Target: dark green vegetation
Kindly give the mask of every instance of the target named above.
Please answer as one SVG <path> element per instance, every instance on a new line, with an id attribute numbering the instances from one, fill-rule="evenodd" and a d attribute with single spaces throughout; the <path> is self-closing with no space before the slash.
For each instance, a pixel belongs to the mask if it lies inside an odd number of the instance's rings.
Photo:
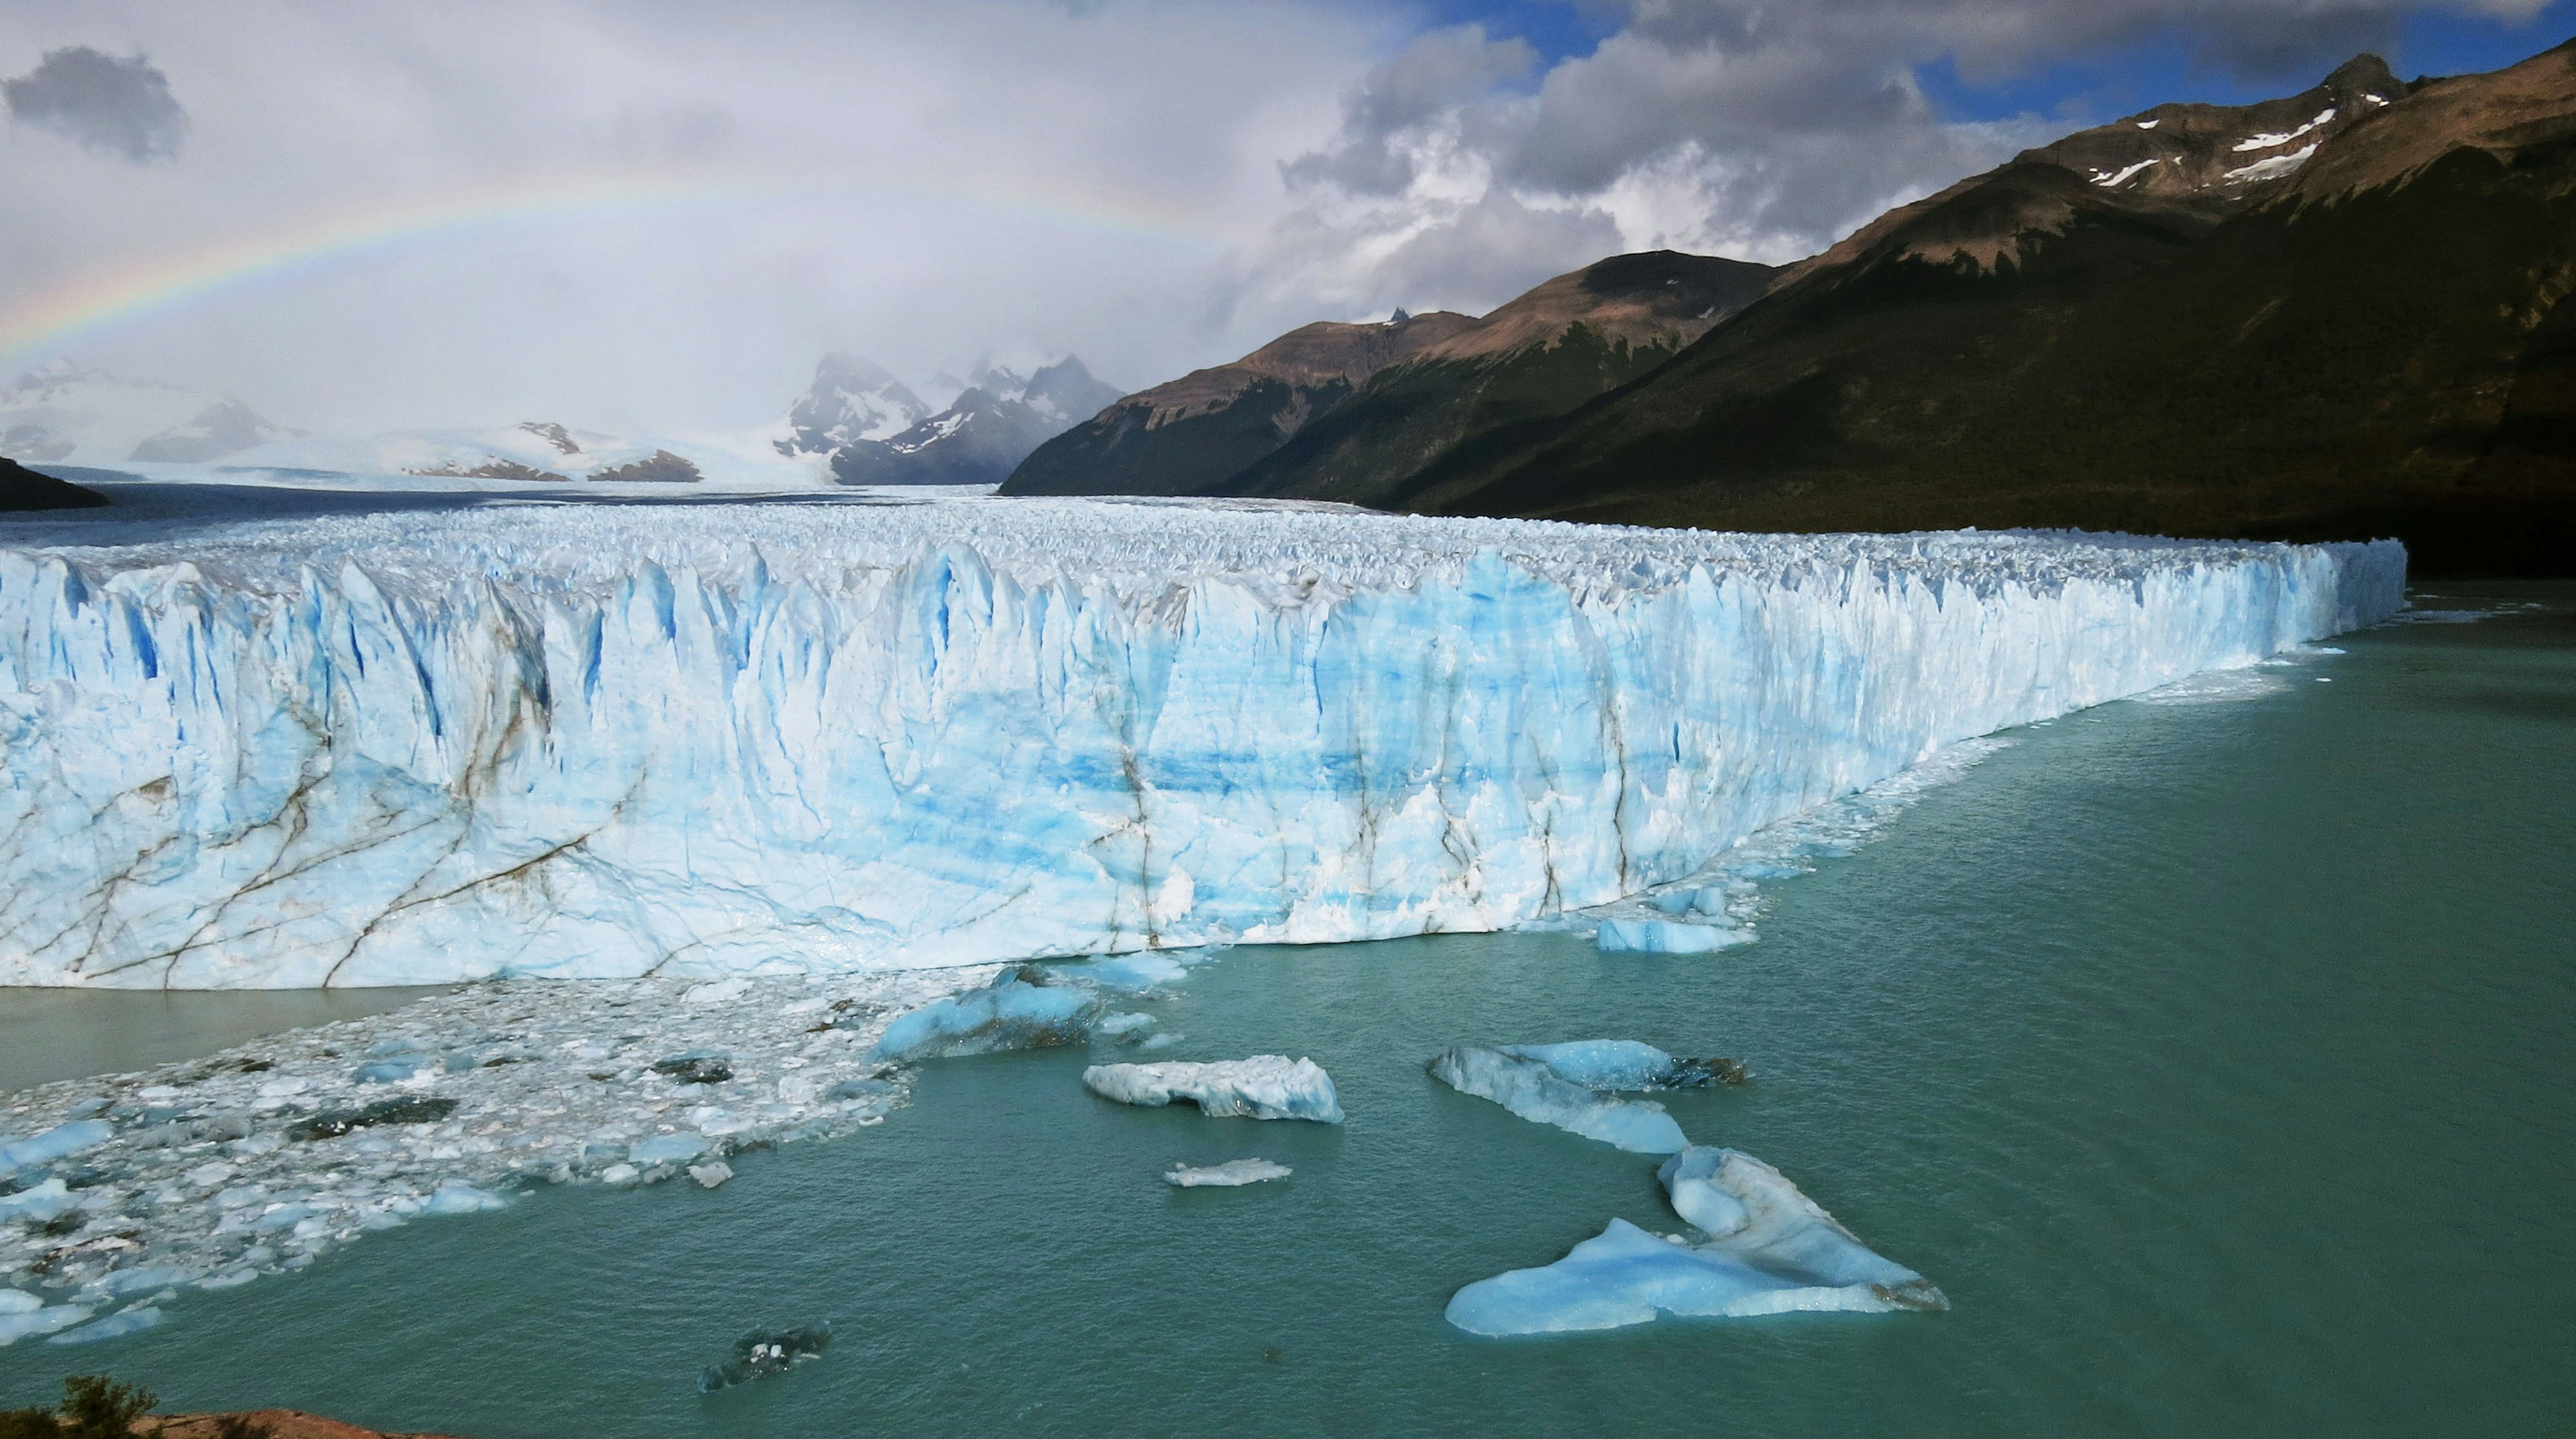
<path id="1" fill-rule="evenodd" d="M 0 1439 L 138 1439 L 138 1435 L 157 1439 L 168 1431 L 162 1426 L 140 1427 L 157 1399 L 150 1391 L 116 1382 L 104 1376 L 75 1376 L 64 1379 L 64 1399 L 57 1410 L 28 1409 L 0 1412 Z M 215 1417 L 210 1428 L 199 1430 L 209 1439 L 265 1439 L 273 1431 L 236 1414 Z"/>
<path id="2" fill-rule="evenodd" d="M 2408 541 L 2419 572 L 2569 573 L 2576 561 L 2576 239 L 2576 49 L 2563 47 L 2509 71 L 2434 83 L 2351 126 L 2285 183 L 2214 219 L 2184 203 L 2130 198 L 2054 165 L 2022 161 L 1970 182 L 1820 262 L 1657 373 L 1511 448 L 1433 468 L 1380 502 L 1424 510 L 1770 530 L 2057 526 L 2298 540 L 2393 534 Z M 1990 268 L 1924 241 L 1930 230 L 2004 236 L 2003 257 Z"/>
<path id="3" fill-rule="evenodd" d="M 1478 320 L 1443 312 L 1373 324 L 1317 323 L 1293 332 L 1244 358 L 1132 396 L 1033 453 L 1004 484 L 1005 494 L 1280 494 L 1366 502 L 1465 441 L 1559 415 L 1652 369 L 1759 294 L 1777 271 L 1744 262 L 1659 251 L 1615 257 L 1548 281 Z"/>
<path id="4" fill-rule="evenodd" d="M 27 468 L 13 460 L 0 457 L 0 511 L 60 509 L 100 507 L 108 503 L 105 496 Z"/>

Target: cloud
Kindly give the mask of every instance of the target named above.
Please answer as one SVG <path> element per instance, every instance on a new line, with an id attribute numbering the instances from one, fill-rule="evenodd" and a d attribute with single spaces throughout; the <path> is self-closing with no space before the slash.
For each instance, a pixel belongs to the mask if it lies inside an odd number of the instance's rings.
<path id="1" fill-rule="evenodd" d="M 66 136 L 88 147 L 142 164 L 175 158 L 189 127 L 189 118 L 172 94 L 166 76 L 140 54 L 122 60 L 92 48 L 76 46 L 46 52 L 32 73 L 0 82 L 10 113 L 16 120 Z"/>
<path id="2" fill-rule="evenodd" d="M 1916 78 L 1923 67 L 1946 61 L 1971 85 L 1991 85 L 2074 59 L 2146 43 L 2179 44 L 2198 67 L 2291 92 L 2362 48 L 2391 48 L 2426 0 L 1711 0 L 1626 0 L 1610 9 L 1615 24 L 1591 52 L 1564 56 L 1529 83 L 1534 57 L 1526 45 L 1471 25 L 1424 32 L 1366 75 L 1342 102 L 1340 126 L 1326 142 L 1281 165 L 1295 204 L 1264 248 L 1235 267 L 1265 291 L 1304 289 L 1360 302 L 1416 289 L 1442 265 L 1461 279 L 1452 292 L 1538 279 L 1534 263 L 1572 235 L 1616 234 L 1619 248 L 1669 247 L 1779 262 L 1810 255 L 1877 214 L 2107 115 L 2057 114 L 1970 121 L 1943 114 Z M 2508 21 L 2530 19 L 2549 0 L 2449 0 L 2448 9 Z M 1484 246 L 1520 245 L 1523 264 Z"/>

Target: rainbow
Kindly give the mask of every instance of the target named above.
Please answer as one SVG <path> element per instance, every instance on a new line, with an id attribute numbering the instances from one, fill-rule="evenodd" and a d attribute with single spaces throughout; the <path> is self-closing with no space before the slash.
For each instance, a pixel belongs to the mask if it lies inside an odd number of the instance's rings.
<path id="1" fill-rule="evenodd" d="M 290 226 L 202 248 L 107 268 L 54 283 L 0 309 L 0 366 L 31 364 L 204 303 L 404 251 L 450 243 L 513 227 L 594 220 L 659 207 L 852 196 L 957 201 L 1074 226 L 1166 239 L 1209 240 L 1185 219 L 1143 204 L 1108 205 L 1095 196 L 1014 192 L 960 185 L 911 186 L 783 181 L 756 183 L 699 174 L 635 173 L 562 177 L 523 177 L 501 184 L 309 216 Z"/>

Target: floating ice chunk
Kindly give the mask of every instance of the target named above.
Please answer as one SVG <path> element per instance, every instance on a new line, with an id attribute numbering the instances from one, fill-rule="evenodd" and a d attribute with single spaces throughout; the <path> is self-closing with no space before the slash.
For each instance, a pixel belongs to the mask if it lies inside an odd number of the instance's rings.
<path id="1" fill-rule="evenodd" d="M 113 1127 L 101 1119 L 82 1119 L 59 1125 L 32 1136 L 0 1142 L 0 1175 L 30 1165 L 44 1164 L 79 1153 L 104 1143 L 115 1135 Z"/>
<path id="2" fill-rule="evenodd" d="M 155 1306 L 146 1304 L 133 1307 L 94 1322 L 54 1334 L 47 1342 L 53 1345 L 79 1345 L 121 1337 L 154 1327 L 161 1322 L 162 1312 Z"/>
<path id="3" fill-rule="evenodd" d="M 725 1056 L 706 1050 L 691 1050 L 656 1062 L 650 1066 L 653 1071 L 684 1083 L 701 1084 L 722 1083 L 733 1078 L 733 1071 Z"/>
<path id="4" fill-rule="evenodd" d="M 1748 1077 L 1741 1063 L 1731 1058 L 1681 1059 L 1643 1042 L 1620 1040 L 1587 1040 L 1541 1045 L 1497 1046 L 1500 1053 L 1519 1058 L 1533 1059 L 1548 1066 L 1558 1077 L 1590 1089 L 1612 1091 L 1653 1091 L 1704 1087 L 1717 1083 L 1736 1084 Z"/>
<path id="5" fill-rule="evenodd" d="M 717 1147 L 713 1141 L 699 1133 L 684 1131 L 671 1134 L 657 1136 L 632 1144 L 627 1151 L 627 1162 L 646 1167 L 662 1164 L 680 1164 L 697 1158 Z"/>
<path id="6" fill-rule="evenodd" d="M 1104 959 L 1079 969 L 1067 971 L 1068 977 L 1088 980 L 1106 987 L 1131 992 L 1139 992 L 1186 977 L 1187 967 L 1167 955 L 1151 952 L 1138 952 Z"/>
<path id="7" fill-rule="evenodd" d="M 0 1315 L 28 1313 L 43 1307 L 43 1300 L 34 1295 L 10 1288 L 0 1288 Z"/>
<path id="8" fill-rule="evenodd" d="M 1746 941 L 1746 937 L 1722 924 L 1624 918 L 1602 919 L 1596 933 L 1596 946 L 1604 952 L 1681 953 L 1709 953 Z"/>
<path id="9" fill-rule="evenodd" d="M 601 1171 L 600 1177 L 602 1182 L 611 1186 L 620 1186 L 633 1183 L 640 1178 L 640 1170 L 633 1163 L 620 1162 L 611 1165 Z"/>
<path id="10" fill-rule="evenodd" d="M 377 1101 L 354 1110 L 325 1109 L 288 1127 L 285 1137 L 300 1141 L 334 1138 L 361 1128 L 426 1124 L 445 1118 L 456 1110 L 460 1102 L 454 1098 L 421 1096 Z"/>
<path id="11" fill-rule="evenodd" d="M 1467 1094 L 1491 1100 L 1523 1118 L 1550 1125 L 1636 1153 L 1670 1154 L 1689 1144 L 1676 1121 L 1657 1103 L 1616 1099 L 1559 1075 L 1546 1061 L 1494 1048 L 1462 1046 L 1445 1051 L 1428 1066 L 1432 1076 Z"/>
<path id="12" fill-rule="evenodd" d="M 1136 1012 L 1122 1012 L 1104 1016 L 1093 1026 L 1096 1033 L 1111 1036 L 1119 1036 L 1151 1026 L 1156 1022 L 1153 1015 Z"/>
<path id="13" fill-rule="evenodd" d="M 463 1180 L 451 1179 L 444 1182 L 422 1205 L 422 1212 L 439 1215 L 472 1213 L 506 1207 L 509 1201 L 506 1197 L 479 1188 Z"/>
<path id="14" fill-rule="evenodd" d="M 21 1338 L 56 1333 L 88 1319 L 96 1311 L 90 1306 L 74 1304 L 26 1309 L 0 1310 L 0 1347 L 5 1347 Z"/>
<path id="15" fill-rule="evenodd" d="M 1183 1099 L 1195 1102 L 1207 1116 L 1310 1120 L 1325 1123 L 1342 1123 L 1344 1119 L 1330 1076 L 1310 1059 L 1261 1054 L 1239 1061 L 1115 1064 L 1089 1067 L 1082 1074 L 1082 1084 L 1103 1097 L 1133 1105 L 1158 1108 Z"/>
<path id="16" fill-rule="evenodd" d="M 814 1326 L 771 1331 L 752 1331 L 736 1341 L 731 1358 L 704 1370 L 698 1382 L 699 1392 L 708 1393 L 780 1373 L 820 1355 L 829 1345 L 832 1330 L 828 1322 Z"/>
<path id="17" fill-rule="evenodd" d="M 1177 1165 L 1164 1175 L 1165 1182 L 1175 1187 L 1237 1187 L 1289 1177 L 1293 1172 L 1290 1167 L 1260 1158 L 1230 1160 L 1219 1165 L 1199 1167 Z"/>
<path id="18" fill-rule="evenodd" d="M 1089 1035 L 1089 1016 L 1098 1004 L 1093 994 L 1074 986 L 1032 985 L 1008 974 L 988 987 L 935 1001 L 896 1018 L 884 1031 L 873 1052 L 877 1059 L 903 1063 L 935 1058 L 1077 1043 Z"/>
<path id="19" fill-rule="evenodd" d="M 119 1298 L 175 1286 L 189 1281 L 192 1277 L 187 1271 L 167 1266 L 150 1266 L 112 1272 L 93 1283 L 83 1297 L 94 1295 L 112 1298 Z"/>
<path id="20" fill-rule="evenodd" d="M 1462 1287 L 1446 1309 L 1449 1322 L 1474 1334 L 1507 1335 L 1606 1329 L 1647 1322 L 1661 1315 L 1743 1317 L 1797 1311 L 1946 1310 L 1946 1297 L 1919 1274 L 1873 1252 L 1769 1165 L 1737 1151 L 1701 1146 L 1674 1155 L 1658 1171 L 1677 1213 L 1709 1236 L 1697 1245 L 1664 1240 L 1620 1219 L 1552 1265 L 1507 1273 Z"/>
<path id="21" fill-rule="evenodd" d="M 311 1088 L 311 1079 L 300 1076 L 290 1076 L 258 1084 L 256 1092 L 260 1098 L 283 1098 L 303 1093 Z"/>
<path id="22" fill-rule="evenodd" d="M 19 1221 L 43 1223 L 70 1211 L 80 1203 L 79 1197 L 70 1194 L 65 1179 L 54 1177 L 23 1191 L 0 1197 L 0 1222 Z"/>
<path id="23" fill-rule="evenodd" d="M 686 1172 L 703 1188 L 712 1189 L 719 1186 L 734 1176 L 734 1171 L 724 1161 L 716 1160 L 704 1165 L 691 1165 Z"/>
<path id="24" fill-rule="evenodd" d="M 352 1074 L 352 1082 L 363 1085 L 405 1083 L 439 1068 L 436 1058 L 422 1053 L 410 1053 L 370 1061 L 359 1066 Z"/>

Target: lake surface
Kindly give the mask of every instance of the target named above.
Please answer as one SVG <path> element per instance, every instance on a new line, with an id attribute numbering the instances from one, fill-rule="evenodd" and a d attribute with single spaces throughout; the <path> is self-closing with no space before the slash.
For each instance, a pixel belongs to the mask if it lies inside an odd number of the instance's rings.
<path id="1" fill-rule="evenodd" d="M 1090 1097 L 1077 1073 L 1118 1046 L 934 1062 L 909 1106 L 866 1134 L 740 1157 L 723 1188 L 545 1189 L 499 1213 L 420 1222 L 242 1290 L 186 1296 L 161 1330 L 89 1349 L 0 1349 L 0 1406 L 49 1398 L 63 1373 L 112 1370 L 187 1408 L 296 1405 L 375 1425 L 487 1436 L 1644 1432 L 1864 1435 L 2564 1432 L 2576 1414 L 2576 772 L 2576 585 L 2444 591 L 2551 606 L 2477 624 L 2387 626 L 2232 703 L 2115 705 L 2028 730 L 1854 854 L 1774 886 L 1758 943 L 1712 956 L 1605 955 L 1562 934 L 1229 951 L 1150 1008 L 1180 1041 L 1152 1058 L 1310 1055 L 1334 1074 L 1350 1123 L 1338 1128 L 1125 1109 Z M 1445 1325 L 1441 1307 L 1464 1282 L 1552 1260 L 1615 1217 L 1675 1231 L 1649 1160 L 1529 1123 L 1430 1081 L 1421 1065 L 1448 1044 L 1624 1037 L 1748 1062 L 1749 1086 L 1662 1097 L 1695 1141 L 1740 1147 L 1776 1165 L 1870 1244 L 1944 1288 L 1951 1313 L 1675 1322 L 1574 1339 L 1480 1341 Z M 833 1323 L 830 1352 L 786 1376 L 702 1399 L 692 1382 L 745 1328 Z M 1258 1155 L 1294 1166 L 1293 1179 L 1239 1190 L 1170 1190 L 1163 1167 Z"/>

